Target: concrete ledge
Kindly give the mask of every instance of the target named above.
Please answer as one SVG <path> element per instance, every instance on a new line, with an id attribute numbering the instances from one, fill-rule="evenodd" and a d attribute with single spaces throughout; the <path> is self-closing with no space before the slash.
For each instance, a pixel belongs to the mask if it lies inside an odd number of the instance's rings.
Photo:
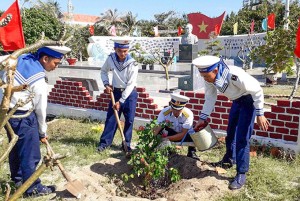
<path id="1" fill-rule="evenodd" d="M 102 122 L 105 122 L 107 113 L 106 111 L 102 111 L 91 109 L 80 108 L 69 106 L 57 104 L 48 103 L 47 112 L 47 114 L 52 114 L 58 116 L 81 118 L 89 118 L 93 120 L 98 120 Z M 137 129 L 141 126 L 143 126 L 151 121 L 149 120 L 151 119 L 146 119 L 138 117 L 135 117 L 134 124 L 134 128 Z M 123 114 L 120 119 L 124 122 L 124 119 Z"/>
<path id="2" fill-rule="evenodd" d="M 100 121 L 105 121 L 107 112 L 91 109 L 80 108 L 69 106 L 57 104 L 48 103 L 47 112 L 47 114 L 53 114 L 59 116 L 71 117 L 82 118 L 87 118 L 96 119 Z"/>

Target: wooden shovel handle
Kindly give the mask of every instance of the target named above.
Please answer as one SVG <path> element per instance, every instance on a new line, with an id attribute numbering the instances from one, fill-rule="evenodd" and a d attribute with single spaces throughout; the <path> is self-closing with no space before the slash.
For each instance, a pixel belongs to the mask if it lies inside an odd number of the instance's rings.
<path id="1" fill-rule="evenodd" d="M 59 160 L 56 160 L 57 165 L 65 178 L 69 183 L 71 180 L 70 176 L 68 175 L 63 166 Z M 47 147 L 48 151 L 49 150 L 54 156 L 55 154 L 47 139 L 45 139 L 45 143 Z"/>
<path id="2" fill-rule="evenodd" d="M 112 106 L 114 111 L 114 113 L 118 126 L 119 130 L 121 134 L 123 146 L 126 153 L 128 152 L 127 145 L 125 139 L 124 134 L 120 121 L 119 117 L 118 112 L 113 106 L 115 105 L 115 100 L 113 92 L 111 90 L 110 94 L 112 102 Z"/>

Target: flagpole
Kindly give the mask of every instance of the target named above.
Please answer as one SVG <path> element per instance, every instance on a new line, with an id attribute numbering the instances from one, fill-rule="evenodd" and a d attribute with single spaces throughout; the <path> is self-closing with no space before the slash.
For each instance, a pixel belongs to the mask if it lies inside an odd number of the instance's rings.
<path id="1" fill-rule="evenodd" d="M 286 0 L 285 9 L 285 20 L 284 29 L 287 30 L 289 29 L 289 19 L 288 21 L 289 13 L 289 0 Z"/>

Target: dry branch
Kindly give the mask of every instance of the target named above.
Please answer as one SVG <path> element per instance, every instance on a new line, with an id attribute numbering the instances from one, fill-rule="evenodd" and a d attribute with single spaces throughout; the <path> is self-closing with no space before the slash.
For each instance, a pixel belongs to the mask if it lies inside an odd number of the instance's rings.
<path id="1" fill-rule="evenodd" d="M 8 156 L 10 152 L 15 145 L 18 140 L 19 137 L 15 134 L 9 122 L 7 122 L 6 127 L 8 131 L 9 136 L 10 134 L 10 139 L 11 139 L 7 147 L 8 147 L 5 151 L 0 158 L 0 166 L 3 163 Z"/>
<path id="2" fill-rule="evenodd" d="M 10 198 L 9 197 L 11 191 L 11 188 L 9 184 L 7 182 L 6 184 L 6 188 L 5 201 L 6 201 Z"/>
<path id="3" fill-rule="evenodd" d="M 37 170 L 33 173 L 29 179 L 27 179 L 25 183 L 19 188 L 17 190 L 8 200 L 9 201 L 15 201 L 20 197 L 21 197 L 26 190 L 39 178 L 42 173 L 46 170 L 47 166 L 45 163 L 42 163 Z"/>

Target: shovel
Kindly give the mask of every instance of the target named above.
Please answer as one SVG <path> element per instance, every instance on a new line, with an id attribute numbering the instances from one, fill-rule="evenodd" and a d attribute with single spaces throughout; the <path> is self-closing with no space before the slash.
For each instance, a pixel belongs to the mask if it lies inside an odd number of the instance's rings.
<path id="1" fill-rule="evenodd" d="M 81 193 L 84 189 L 84 185 L 78 180 L 77 179 L 72 181 L 70 177 L 65 170 L 63 166 L 59 160 L 56 160 L 57 165 L 59 168 L 63 176 L 64 176 L 68 183 L 65 186 L 66 190 L 77 198 L 81 198 Z M 47 139 L 46 138 L 45 143 L 47 147 L 47 150 L 51 152 L 52 155 L 56 155 L 55 154 L 52 149 Z"/>
<path id="2" fill-rule="evenodd" d="M 113 107 L 114 112 L 115 117 L 118 125 L 119 130 L 121 134 L 122 140 L 122 142 L 126 155 L 128 154 L 127 143 L 126 143 L 122 127 L 120 121 L 118 113 L 118 111 Z M 113 106 L 115 105 L 115 101 L 113 92 L 112 91 L 110 92 L 112 103 Z"/>

